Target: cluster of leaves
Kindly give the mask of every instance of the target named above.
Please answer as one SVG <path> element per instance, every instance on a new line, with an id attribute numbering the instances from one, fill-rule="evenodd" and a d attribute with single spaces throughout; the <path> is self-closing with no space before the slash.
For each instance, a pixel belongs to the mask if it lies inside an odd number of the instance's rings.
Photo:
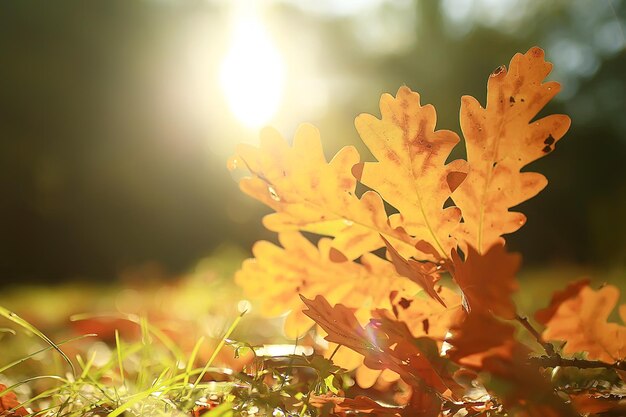
<path id="1" fill-rule="evenodd" d="M 597 289 L 581 280 L 554 294 L 548 305 L 527 319 L 514 303 L 521 257 L 507 251 L 502 235 L 517 231 L 525 221 L 524 215 L 509 210 L 538 193 L 548 183 L 541 174 L 521 171 L 526 165 L 551 151 L 570 125 L 564 114 L 535 118 L 560 88 L 556 82 L 543 83 L 551 68 L 539 47 L 514 57 L 508 69 L 500 66 L 489 78 L 486 108 L 469 96 L 462 99 L 461 120 L 468 160 L 447 161 L 459 138 L 451 131 L 435 130 L 435 108 L 420 104 L 420 96 L 405 87 L 381 98 L 381 118 L 363 114 L 356 119 L 357 130 L 377 161 L 363 163 L 354 147 L 343 148 L 330 162 L 326 162 L 317 130 L 307 124 L 298 130 L 292 147 L 272 129 L 262 131 L 260 148 L 241 144 L 229 165 L 247 169 L 251 176 L 242 180 L 240 188 L 275 210 L 263 220 L 269 229 L 278 232 L 281 246 L 259 241 L 253 249 L 255 259 L 246 260 L 235 278 L 250 298 L 258 301 L 265 316 L 286 314 L 285 333 L 298 342 L 272 353 L 270 348 L 229 340 L 243 315 L 222 332 L 202 332 L 207 323 L 191 322 L 189 316 L 210 320 L 208 305 L 189 306 L 212 297 L 197 297 L 208 288 L 219 303 L 226 299 L 219 281 L 183 281 L 152 295 L 142 283 L 141 292 L 155 304 L 146 304 L 135 294 L 127 312 L 105 317 L 92 314 L 75 317 L 71 334 L 53 335 L 58 344 L 31 323 L 1 306 L 0 313 L 14 327 L 0 330 L 15 339 L 18 328 L 44 342 L 36 349 L 31 337 L 26 354 L 13 356 L 12 344 L 3 339 L 5 363 L 0 368 L 0 416 L 56 416 L 147 415 L 229 417 L 236 415 L 285 417 L 368 415 L 393 416 L 621 416 L 626 414 L 626 325 L 608 321 L 612 314 L 626 324 L 626 305 L 618 306 L 619 290 L 610 284 Z M 50 365 L 37 376 L 19 377 L 14 368 L 39 362 Z M 155 307 L 166 298 L 167 312 Z M 36 360 L 52 352 L 54 360 Z"/>
<path id="2" fill-rule="evenodd" d="M 587 282 L 579 282 L 554 295 L 549 307 L 536 313 L 536 321 L 545 327 L 542 333 L 519 312 L 513 300 L 521 257 L 507 251 L 503 236 L 521 228 L 527 217 L 510 209 L 535 196 L 548 184 L 544 175 L 522 171 L 525 166 L 551 152 L 571 125 L 567 115 L 536 116 L 559 91 L 558 82 L 544 82 L 552 67 L 539 47 L 514 56 L 508 68 L 499 66 L 489 77 L 485 107 L 472 97 L 462 97 L 460 116 L 467 158 L 446 162 L 460 139 L 453 131 L 437 130 L 434 106 L 420 104 L 420 95 L 402 86 L 395 97 L 385 93 L 380 100 L 381 118 L 362 113 L 355 122 L 359 135 L 376 160 L 362 163 L 355 147 L 344 147 L 327 163 L 316 128 L 307 124 L 299 128 L 291 146 L 273 129 L 262 130 L 260 146 L 240 145 L 228 166 L 247 170 L 251 175 L 240 181 L 241 190 L 275 210 L 262 220 L 268 229 L 277 232 L 281 247 L 263 240 L 253 247 L 254 259 L 246 260 L 235 278 L 250 298 L 259 302 L 264 315 L 286 314 L 285 334 L 299 338 L 313 330 L 324 334 L 335 363 L 345 368 L 355 368 L 360 386 L 370 386 L 385 373 L 395 375 L 408 394 L 388 408 L 368 398 L 324 395 L 314 391 L 307 398 L 320 415 L 346 415 L 352 413 L 413 416 L 531 416 L 624 415 L 626 399 L 626 325 L 606 321 L 620 298 L 617 288 L 608 285 L 595 291 Z M 621 305 L 618 313 L 626 323 L 626 305 Z M 518 329 L 529 333 L 534 339 L 523 338 Z M 316 243 L 306 236 L 322 235 Z"/>

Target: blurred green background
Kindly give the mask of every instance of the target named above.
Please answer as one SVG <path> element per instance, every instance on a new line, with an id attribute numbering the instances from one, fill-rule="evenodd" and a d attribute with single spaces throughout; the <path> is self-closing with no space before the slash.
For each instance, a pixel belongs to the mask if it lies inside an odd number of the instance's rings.
<path id="1" fill-rule="evenodd" d="M 247 251 L 255 240 L 274 237 L 259 224 L 264 208 L 241 194 L 224 164 L 238 142 L 255 142 L 260 125 L 271 124 L 290 138 L 299 123 L 307 121 L 318 125 L 329 157 L 346 144 L 356 144 L 368 159 L 353 127 L 353 118 L 360 112 L 378 113 L 378 97 L 405 84 L 422 94 L 422 102 L 436 105 L 440 127 L 459 131 L 458 113 L 461 94 L 472 94 L 484 103 L 486 80 L 492 70 L 534 45 L 542 46 L 555 68 L 551 78 L 564 84 L 562 92 L 544 112 L 564 112 L 573 118 L 572 128 L 555 152 L 530 167 L 548 175 L 549 188 L 522 208 L 530 221 L 508 240 L 510 247 L 523 253 L 526 265 L 541 267 L 567 264 L 623 269 L 626 261 L 626 1 L 614 0 L 361 0 L 321 0 L 227 1 L 167 0 L 38 1 L 22 0 L 0 2 L 0 277 L 1 283 L 54 282 L 68 279 L 109 280 L 138 265 L 157 261 L 168 275 L 180 273 L 211 252 L 233 245 Z"/>

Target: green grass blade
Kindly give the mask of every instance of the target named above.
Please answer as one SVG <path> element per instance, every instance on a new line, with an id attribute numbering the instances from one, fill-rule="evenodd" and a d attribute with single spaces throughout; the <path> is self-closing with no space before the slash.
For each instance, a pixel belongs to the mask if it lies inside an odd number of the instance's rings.
<path id="1" fill-rule="evenodd" d="M 19 316 L 15 313 L 1 306 L 0 307 L 0 315 L 29 331 L 37 336 L 43 340 L 47 343 L 62 356 L 65 361 L 67 362 L 71 369 L 73 376 L 76 376 L 76 371 L 74 366 L 72 362 L 66 354 L 49 338 L 43 333 L 34 326 Z"/>
<path id="2" fill-rule="evenodd" d="M 198 384 L 211 366 L 213 362 L 225 344 L 227 340 L 238 325 L 241 320 L 247 311 L 244 311 L 236 318 L 222 338 L 198 377 L 197 378 L 191 390 L 192 391 L 196 388 Z"/>
<path id="3" fill-rule="evenodd" d="M 119 334 L 119 332 L 116 328 L 115 333 L 116 349 L 118 364 L 122 385 L 125 385 L 125 378 L 123 365 L 123 361 L 121 347 L 120 339 Z"/>
<path id="4" fill-rule="evenodd" d="M 189 382 L 189 377 L 191 373 L 196 357 L 200 347 L 204 341 L 204 337 L 202 336 L 196 343 L 187 362 L 186 366 L 186 370 L 184 378 L 183 384 L 186 388 Z"/>
<path id="5" fill-rule="evenodd" d="M 108 417 L 115 417 L 120 415 L 126 410 L 141 402 L 143 400 L 147 398 L 155 392 L 159 391 L 162 387 L 165 382 L 166 385 L 167 381 L 161 381 L 162 377 L 168 372 L 170 371 L 170 368 L 166 368 L 155 381 L 152 387 L 148 389 L 133 395 L 128 398 L 128 400 L 119 406 L 108 415 Z"/>
<path id="6" fill-rule="evenodd" d="M 146 326 L 149 332 L 161 342 L 171 353 L 176 359 L 182 362 L 184 359 L 184 354 L 173 340 L 159 328 L 147 322 L 142 324 L 142 319 L 135 315 L 131 314 L 116 313 L 102 314 L 83 313 L 70 316 L 70 321 L 78 321 L 90 319 L 120 318 L 121 319 L 126 320 L 139 326 Z"/>
<path id="7" fill-rule="evenodd" d="M 16 360 L 4 366 L 0 367 L 0 374 L 14 366 L 19 364 L 39 354 L 47 351 L 53 349 L 53 346 L 48 346 L 32 353 L 22 358 Z M 97 335 L 94 334 L 88 334 L 82 335 L 77 337 L 66 340 L 55 345 L 60 346 L 75 341 L 89 337 L 93 337 Z"/>

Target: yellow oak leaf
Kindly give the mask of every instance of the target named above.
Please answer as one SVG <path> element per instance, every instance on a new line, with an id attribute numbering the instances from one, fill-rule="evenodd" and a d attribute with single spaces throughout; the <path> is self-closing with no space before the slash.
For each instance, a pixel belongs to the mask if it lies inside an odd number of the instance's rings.
<path id="1" fill-rule="evenodd" d="M 436 113 L 432 105 L 420 105 L 420 95 L 405 86 L 399 89 L 395 98 L 389 94 L 383 94 L 380 100 L 381 120 L 370 114 L 360 114 L 355 121 L 355 125 L 363 141 L 378 161 L 359 164 L 352 170 L 359 181 L 378 192 L 385 200 L 399 211 L 398 215 L 392 217 L 392 221 L 400 225 L 411 235 L 417 238 L 430 249 L 420 254 L 421 259 L 433 260 L 433 252 L 440 258 L 447 259 L 456 243 L 451 234 L 461 220 L 461 211 L 456 207 L 443 207 L 453 188 L 467 171 L 466 160 L 456 160 L 446 165 L 445 162 L 454 146 L 460 141 L 454 132 L 447 130 L 435 131 Z"/>
<path id="2" fill-rule="evenodd" d="M 372 254 L 366 254 L 361 257 L 360 263 L 348 262 L 333 262 L 330 257 L 332 239 L 322 238 L 316 247 L 298 232 L 279 234 L 279 240 L 283 248 L 266 241 L 258 241 L 252 249 L 256 258 L 246 260 L 235 276 L 235 280 L 243 289 L 247 298 L 260 301 L 261 311 L 266 316 L 276 316 L 289 312 L 285 324 L 285 332 L 290 337 L 297 337 L 311 328 L 314 323 L 301 312 L 305 307 L 299 298 L 299 294 L 312 298 L 323 293 L 332 304 L 340 303 L 356 310 L 356 316 L 365 323 L 369 319 L 371 310 L 379 308 L 391 308 L 389 301 L 390 288 L 418 291 L 417 285 L 398 275 L 390 263 Z"/>
<path id="3" fill-rule="evenodd" d="M 619 291 L 616 286 L 608 285 L 596 291 L 587 286 L 583 287 L 576 295 L 563 301 L 547 323 L 543 334 L 544 340 L 558 340 L 567 341 L 562 352 L 569 354 L 585 352 L 588 359 L 598 360 L 610 363 L 626 359 L 626 326 L 606 321 L 619 300 Z M 619 310 L 622 321 L 626 323 L 626 308 L 623 304 Z"/>
<path id="4" fill-rule="evenodd" d="M 553 66 L 544 60 L 544 53 L 539 47 L 534 47 L 524 54 L 517 54 L 512 58 L 508 70 L 503 66 L 495 70 L 489 78 L 487 88 L 487 103 L 484 109 L 474 97 L 464 95 L 461 106 L 461 126 L 466 143 L 469 170 L 466 178 L 451 195 L 455 205 L 461 209 L 463 222 L 455 235 L 459 241 L 463 241 L 477 249 L 480 254 L 489 249 L 494 243 L 503 241 L 501 235 L 517 231 L 527 220 L 522 213 L 510 212 L 509 209 L 533 197 L 546 186 L 547 180 L 542 174 L 528 172 L 520 173 L 521 168 L 552 151 L 557 141 L 563 137 L 570 125 L 570 118 L 560 114 L 550 115 L 537 120 L 533 120 L 541 110 L 561 89 L 557 82 L 543 82 Z"/>
<path id="5" fill-rule="evenodd" d="M 461 296 L 449 288 L 438 286 L 436 290 L 440 297 L 445 302 L 445 306 L 441 305 L 438 301 L 426 296 L 423 292 L 416 294 L 410 294 L 406 292 L 398 292 L 394 291 L 391 295 L 392 310 L 397 319 L 405 323 L 414 338 L 425 336 L 430 337 L 441 344 L 455 321 L 455 317 L 462 308 Z"/>
<path id="6" fill-rule="evenodd" d="M 383 370 L 371 369 L 361 363 L 360 366 L 355 369 L 354 376 L 356 382 L 360 388 L 367 389 L 373 387 L 378 381 L 382 379 L 383 381 L 388 383 L 397 381 L 400 378 L 398 374 L 394 372 L 387 369 Z M 336 362 L 338 365 L 344 367 L 338 362 Z"/>
<path id="7" fill-rule="evenodd" d="M 415 252 L 415 241 L 402 229 L 393 227 L 389 224 L 383 201 L 377 193 L 371 191 L 364 193 L 359 199 L 355 194 L 356 180 L 351 172 L 352 167 L 359 162 L 359 154 L 354 147 L 348 146 L 339 151 L 331 161 L 327 163 L 321 146 L 319 132 L 313 125 L 303 124 L 296 132 L 292 147 L 276 131 L 268 127 L 262 131 L 259 148 L 244 144 L 237 146 L 236 154 L 229 162 L 229 168 L 246 168 L 252 176 L 241 180 L 240 187 L 244 192 L 264 203 L 276 211 L 263 219 L 264 225 L 270 230 L 278 232 L 303 231 L 335 237 L 332 244 L 334 260 L 354 259 L 363 254 L 384 246 L 381 235 L 391 242 L 403 254 L 410 255 Z"/>
<path id="8" fill-rule="evenodd" d="M 355 379 L 359 387 L 364 388 L 371 388 L 380 378 L 387 383 L 394 382 L 399 379 L 399 375 L 391 370 L 372 369 L 364 365 L 364 356 L 344 346 L 338 345 L 335 343 L 328 343 L 328 347 L 324 351 L 324 356 L 328 358 L 332 357 L 332 362 L 336 365 L 342 368 L 350 371 L 354 370 L 355 375 Z M 327 334 L 318 325 L 317 329 L 318 335 L 323 337 Z M 368 321 L 358 321 L 362 324 Z"/>

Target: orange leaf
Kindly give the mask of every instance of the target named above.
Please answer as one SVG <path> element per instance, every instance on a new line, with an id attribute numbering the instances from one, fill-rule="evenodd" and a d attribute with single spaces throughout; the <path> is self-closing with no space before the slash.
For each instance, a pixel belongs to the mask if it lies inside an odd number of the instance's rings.
<path id="1" fill-rule="evenodd" d="M 351 310 L 340 304 L 331 306 L 323 296 L 317 296 L 314 300 L 302 299 L 308 308 L 304 312 L 320 326 L 328 334 L 325 339 L 331 342 L 343 345 L 365 356 L 365 365 L 373 369 L 389 369 L 399 374 L 405 382 L 414 387 L 425 385 L 430 389 L 443 394 L 457 388 L 457 384 L 453 381 L 446 369 L 447 362 L 439 356 L 437 346 L 433 340 L 422 338 L 420 342 L 411 339 L 397 340 L 393 335 L 402 334 L 407 334 L 408 330 L 399 332 L 397 326 L 405 326 L 401 323 L 394 324 L 392 332 L 386 329 L 388 323 L 375 321 L 366 329 L 360 326 Z"/>
<path id="2" fill-rule="evenodd" d="M 587 286 L 581 288 L 578 294 L 561 303 L 556 311 L 546 324 L 546 328 L 543 334 L 545 340 L 561 340 L 566 341 L 563 351 L 567 354 L 573 354 L 579 352 L 586 352 L 587 358 L 612 363 L 626 358 L 626 326 L 606 322 L 609 316 L 616 305 L 619 298 L 619 290 L 614 286 L 608 285 L 596 291 Z M 626 309 L 623 305 L 620 309 L 622 321 L 626 321 Z"/>
<path id="3" fill-rule="evenodd" d="M 542 174 L 519 171 L 522 167 L 552 151 L 556 142 L 567 132 L 571 121 L 566 115 L 552 115 L 533 121 L 539 112 L 561 90 L 557 82 L 542 82 L 553 66 L 544 60 L 544 52 L 535 46 L 525 54 L 516 54 L 512 59 L 508 70 L 503 66 L 495 70 L 489 78 L 487 89 L 487 104 L 484 109 L 472 96 L 463 96 L 461 108 L 461 126 L 466 142 L 469 170 L 466 178 L 452 194 L 452 199 L 462 212 L 463 222 L 455 236 L 483 253 L 495 243 L 503 241 L 501 235 L 515 232 L 526 222 L 523 213 L 509 212 L 509 209 L 533 197 L 546 186 L 547 180 Z"/>
<path id="4" fill-rule="evenodd" d="M 481 255 L 471 246 L 467 247 L 466 260 L 462 261 L 458 253 L 454 252 L 452 257 L 454 269 L 454 278 L 463 292 L 470 309 L 488 311 L 506 319 L 515 319 L 516 309 L 511 296 L 519 287 L 515 277 L 521 262 L 521 255 L 508 253 L 503 246 L 496 244 L 485 253 Z"/>
<path id="5" fill-rule="evenodd" d="M 622 399 L 617 401 L 587 393 L 581 393 L 579 394 L 572 394 L 570 397 L 574 406 L 579 413 L 590 414 L 603 413 L 611 410 L 614 414 L 611 415 L 617 415 L 619 411 L 621 416 L 626 414 L 626 399 Z"/>
<path id="6" fill-rule="evenodd" d="M 277 212 L 264 217 L 263 223 L 267 228 L 275 232 L 304 231 L 335 237 L 333 244 L 338 260 L 354 259 L 362 254 L 382 247 L 381 233 L 405 254 L 415 253 L 415 241 L 402 230 L 391 228 L 381 197 L 375 192 L 366 192 L 360 199 L 355 196 L 356 181 L 351 172 L 352 167 L 359 162 L 359 154 L 353 146 L 345 147 L 327 164 L 320 141 L 319 132 L 313 125 L 304 124 L 297 130 L 292 148 L 275 130 L 267 128 L 262 131 L 260 146 L 238 145 L 236 154 L 229 162 L 229 168 L 241 167 L 247 169 L 253 176 L 241 180 L 240 187 L 244 192 L 266 204 Z"/>
<path id="7" fill-rule="evenodd" d="M 411 259 L 407 260 L 399 254 L 391 244 L 383 237 L 389 256 L 398 274 L 408 278 L 419 285 L 428 295 L 439 302 L 445 307 L 445 303 L 438 294 L 434 287 L 439 278 L 436 266 L 429 262 L 418 262 Z"/>
<path id="8" fill-rule="evenodd" d="M 10 417 L 20 417 L 25 416 L 30 414 L 25 408 L 20 406 L 20 403 L 15 393 L 13 392 L 3 393 L 8 388 L 4 385 L 0 384 L 0 415 Z"/>
<path id="9" fill-rule="evenodd" d="M 482 369 L 485 365 L 484 361 L 488 358 L 496 357 L 501 360 L 512 361 L 517 342 L 514 337 L 515 328 L 509 324 L 498 320 L 485 311 L 478 310 L 466 315 L 459 314 L 456 325 L 451 328 L 452 336 L 446 341 L 453 347 L 447 351 L 447 356 L 459 364 L 476 369 Z"/>
<path id="10" fill-rule="evenodd" d="M 410 234 L 425 242 L 433 248 L 438 258 L 447 259 L 456 242 L 451 236 L 451 231 L 457 227 L 461 217 L 460 210 L 456 207 L 442 208 L 452 192 L 448 179 L 451 174 L 464 174 L 467 170 L 465 160 L 456 160 L 446 165 L 445 162 L 454 146 L 460 141 L 454 132 L 447 130 L 435 131 L 436 113 L 432 105 L 421 106 L 419 94 L 404 86 L 399 89 L 395 98 L 389 94 L 383 94 L 380 100 L 381 120 L 369 114 L 360 114 L 354 122 L 362 140 L 379 162 L 367 162 L 354 167 L 355 176 L 364 184 L 380 193 L 383 198 L 401 213 L 393 219 Z M 431 254 L 422 252 L 421 258 L 434 260 Z"/>
<path id="11" fill-rule="evenodd" d="M 427 417 L 437 417 L 441 416 L 441 412 L 442 400 L 431 392 L 423 390 L 419 390 L 414 389 L 412 393 L 409 401 L 401 417 L 410 417 L 414 416 Z"/>
<path id="12" fill-rule="evenodd" d="M 447 306 L 445 307 L 431 298 L 427 298 L 421 294 L 410 296 L 406 293 L 394 291 L 391 295 L 391 302 L 393 311 L 397 319 L 405 323 L 408 327 L 412 336 L 417 337 L 427 336 L 441 343 L 444 339 L 450 328 L 453 324 L 455 316 L 462 308 L 461 297 L 453 291 L 445 287 L 438 286 L 435 290 L 439 296 Z"/>
<path id="13" fill-rule="evenodd" d="M 386 343 L 382 342 L 382 346 L 370 335 L 366 331 L 360 324 L 354 315 L 353 311 L 342 304 L 337 304 L 332 307 L 323 296 L 319 295 L 312 300 L 300 296 L 308 309 L 303 312 L 313 320 L 328 334 L 325 338 L 327 341 L 345 346 L 365 356 L 372 352 L 379 355 Z"/>
<path id="14" fill-rule="evenodd" d="M 332 404 L 331 413 L 341 416 L 351 415 L 356 412 L 360 413 L 380 415 L 398 415 L 402 408 L 396 407 L 383 406 L 366 396 L 358 396 L 353 399 L 328 395 L 320 395 L 312 394 L 309 399 L 309 403 L 316 408 L 321 408 L 328 404 Z"/>
<path id="15" fill-rule="evenodd" d="M 300 294 L 311 298 L 323 293 L 331 303 L 341 303 L 357 310 L 357 316 L 365 323 L 370 316 L 370 310 L 378 308 L 390 308 L 388 295 L 391 288 L 416 290 L 417 286 L 396 273 L 392 265 L 386 261 L 371 254 L 362 255 L 360 264 L 350 262 L 334 263 L 330 258 L 331 240 L 325 238 L 320 240 L 317 248 L 299 233 L 281 233 L 278 238 L 284 249 L 265 241 L 257 242 L 252 249 L 256 259 L 246 260 L 235 276 L 235 280 L 244 290 L 247 298 L 260 301 L 262 313 L 268 316 L 276 316 L 290 311 L 285 324 L 286 335 L 294 338 L 310 329 L 314 323 L 302 313 L 303 304 L 298 296 Z"/>
<path id="16" fill-rule="evenodd" d="M 588 285 L 590 281 L 588 279 L 584 279 L 569 284 L 563 291 L 558 291 L 553 294 L 549 306 L 543 309 L 539 310 L 535 313 L 535 319 L 540 323 L 546 325 L 556 313 L 562 303 L 578 295 L 581 290 Z"/>
<path id="17" fill-rule="evenodd" d="M 496 319 L 492 314 L 482 311 L 475 311 L 470 313 L 451 330 L 453 336 L 447 341 L 453 346 L 447 353 L 450 358 L 460 364 L 479 371 L 486 371 L 506 381 L 505 389 L 498 395 L 511 415 L 530 417 L 573 417 L 578 415 L 554 393 L 552 387 L 537 368 L 528 364 L 529 349 L 517 341 L 514 336 L 515 328 L 508 323 Z"/>

